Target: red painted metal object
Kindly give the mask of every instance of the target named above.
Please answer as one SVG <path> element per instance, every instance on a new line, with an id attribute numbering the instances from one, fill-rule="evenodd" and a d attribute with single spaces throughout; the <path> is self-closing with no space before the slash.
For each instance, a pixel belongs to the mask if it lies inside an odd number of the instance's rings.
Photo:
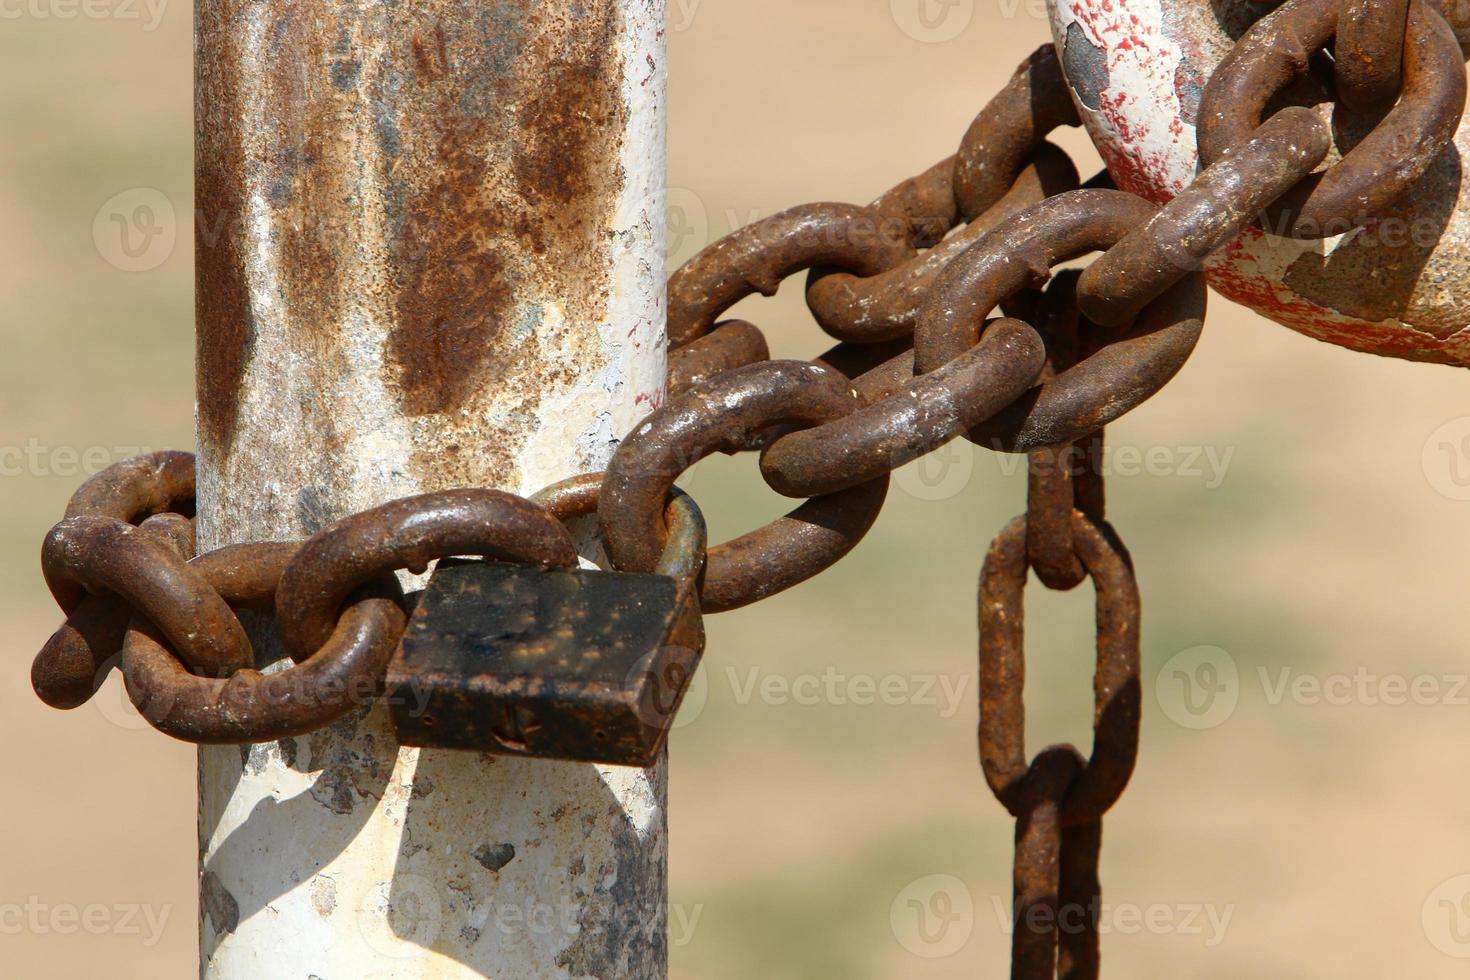
<path id="1" fill-rule="evenodd" d="M 1407 196 L 1357 229 L 1326 239 L 1294 239 L 1251 227 L 1206 262 L 1207 280 L 1223 295 L 1304 334 L 1353 349 L 1409 359 L 1455 364 L 1470 364 L 1470 192 L 1461 176 L 1470 154 L 1470 128 L 1462 121 L 1450 146 L 1437 157 Z M 1208 0 L 1049 0 L 1052 28 L 1072 94 L 1087 129 L 1119 186 L 1161 204 L 1182 191 L 1198 171 L 1196 124 L 1204 85 L 1238 39 L 1262 13 L 1263 6 L 1232 0 L 1212 5 Z M 1336 141 L 1329 164 L 1370 130 L 1375 119 L 1334 108 L 1332 90 L 1308 77 L 1291 100 L 1312 107 L 1331 123 Z"/>

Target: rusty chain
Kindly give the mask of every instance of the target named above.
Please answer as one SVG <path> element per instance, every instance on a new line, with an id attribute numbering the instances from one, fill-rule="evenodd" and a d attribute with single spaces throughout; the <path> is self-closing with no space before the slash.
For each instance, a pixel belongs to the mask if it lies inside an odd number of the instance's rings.
<path id="1" fill-rule="evenodd" d="M 244 544 L 195 555 L 193 457 L 164 452 L 121 463 L 84 483 L 43 545 L 43 574 L 66 619 L 33 662 L 32 686 L 51 706 L 80 706 L 119 665 L 130 697 L 149 723 L 180 740 L 238 744 L 305 733 L 380 695 L 387 663 L 405 627 L 407 602 L 393 572 L 421 573 L 439 559 L 466 554 L 549 568 L 575 566 L 578 552 L 561 520 L 595 511 L 612 566 L 623 571 L 704 573 L 697 604 L 708 614 L 745 606 L 811 578 L 850 552 L 878 519 L 893 470 L 962 436 L 991 450 L 1028 455 L 1028 508 L 993 541 L 979 584 L 980 759 L 987 784 L 1015 819 L 1013 978 L 1097 977 L 1101 822 L 1129 782 L 1138 750 L 1140 617 L 1137 586 L 1128 552 L 1106 520 L 1101 461 L 1104 427 L 1152 397 L 1179 372 L 1199 340 L 1206 307 L 1202 262 L 1254 223 L 1292 237 L 1325 237 L 1359 227 L 1398 201 L 1449 143 L 1465 106 L 1465 76 L 1453 32 L 1427 0 L 1290 0 L 1242 36 L 1205 88 L 1197 129 L 1203 172 L 1162 207 L 1112 188 L 1105 174 L 1082 184 L 1073 162 L 1046 137 L 1079 121 L 1053 46 L 1038 48 L 974 120 L 956 153 L 863 206 L 830 202 L 797 207 L 749 225 L 706 248 L 668 281 L 669 398 L 623 441 L 605 473 L 580 476 L 527 499 L 491 489 L 450 490 L 401 499 L 339 521 L 305 542 Z M 1049 588 L 1069 591 L 1091 577 L 1096 591 L 1095 741 L 1089 758 L 1070 746 L 1051 746 L 1028 760 L 1024 743 L 1024 591 L 1030 570 Z M 758 452 L 761 476 L 776 493 L 803 500 L 790 514 L 733 541 L 706 548 L 699 510 L 673 485 L 682 472 L 709 453 Z M 814 361 L 772 360 L 762 330 L 746 320 L 722 319 L 734 304 L 803 272 L 813 320 L 839 343 Z M 1293 106 L 1266 115 L 1276 96 L 1329 44 L 1342 111 L 1381 114 L 1354 147 L 1324 170 L 1332 135 L 1317 112 Z M 267 670 L 235 610 L 275 611 L 288 668 Z M 1082 271 L 1053 268 L 1096 251 L 1100 256 Z"/>

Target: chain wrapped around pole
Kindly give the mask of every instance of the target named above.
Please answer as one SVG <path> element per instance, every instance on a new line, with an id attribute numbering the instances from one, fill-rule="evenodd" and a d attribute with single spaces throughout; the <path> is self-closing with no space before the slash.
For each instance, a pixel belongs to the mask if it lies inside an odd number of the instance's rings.
<path id="1" fill-rule="evenodd" d="M 530 499 L 474 487 L 409 497 L 342 519 L 302 542 L 261 542 L 195 555 L 193 457 L 159 453 L 116 465 L 83 484 L 43 546 L 43 575 L 66 620 L 34 659 L 32 685 L 46 703 L 66 709 L 85 703 L 119 662 L 130 698 L 154 727 L 196 743 L 249 743 L 313 731 L 380 693 L 412 608 L 393 575 L 461 555 L 547 570 L 576 568 L 577 552 L 562 519 L 595 513 L 614 569 L 675 577 L 681 626 L 702 614 L 739 608 L 797 585 L 849 554 L 880 516 L 892 471 L 962 436 L 989 450 L 1027 455 L 1027 509 L 991 543 L 979 582 L 980 761 L 987 784 L 1015 819 L 1013 979 L 1098 977 L 1102 821 L 1130 781 L 1139 747 L 1141 606 L 1130 556 L 1105 517 L 1104 428 L 1156 395 L 1186 364 L 1200 338 L 1207 305 L 1202 264 L 1259 222 L 1300 239 L 1357 228 L 1400 200 L 1451 141 L 1465 104 L 1465 78 L 1453 34 L 1426 0 L 1290 0 L 1245 33 L 1205 87 L 1198 123 L 1203 170 L 1163 206 L 1114 188 L 1106 173 L 1080 186 L 1076 166 L 1046 136 L 1080 119 L 1057 49 L 1042 45 L 976 117 L 955 154 L 864 205 L 828 202 L 798 206 L 747 226 L 704 249 L 668 280 L 669 397 L 622 441 L 606 470 L 552 486 Z M 1090 578 L 1095 588 L 1094 737 L 1090 755 L 1057 745 L 1028 758 L 1025 742 L 1025 589 L 1031 570 L 1046 587 L 1067 592 Z M 760 474 L 776 493 L 803 500 L 790 514 L 732 541 L 707 547 L 698 508 L 673 485 L 683 471 L 711 453 L 759 452 Z M 1386 112 L 1360 143 L 1324 171 L 1333 136 L 1314 111 L 1290 106 L 1267 115 L 1271 100 L 1336 33 L 1336 84 L 1349 110 Z M 774 360 L 759 326 L 727 315 L 734 304 L 804 272 L 812 319 L 838 344 L 814 360 Z M 275 613 L 288 665 L 259 664 L 235 610 Z M 1097 252 L 1085 271 L 1055 268 Z"/>

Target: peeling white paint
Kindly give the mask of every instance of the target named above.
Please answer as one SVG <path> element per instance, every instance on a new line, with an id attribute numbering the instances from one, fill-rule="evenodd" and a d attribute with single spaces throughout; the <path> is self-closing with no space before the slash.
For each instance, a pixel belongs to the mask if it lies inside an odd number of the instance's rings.
<path id="1" fill-rule="evenodd" d="M 1470 155 L 1470 119 L 1463 119 L 1447 155 L 1421 179 L 1418 192 L 1428 201 L 1450 205 L 1444 214 L 1423 202 L 1403 215 L 1396 213 L 1370 236 L 1352 235 L 1328 241 L 1295 241 L 1250 229 L 1207 261 L 1205 270 L 1211 286 L 1229 298 L 1295 330 L 1332 343 L 1381 354 L 1461 364 L 1470 363 L 1470 284 L 1464 274 L 1470 240 L 1470 190 L 1458 177 Z M 1074 100 L 1089 134 L 1120 187 L 1162 204 L 1193 180 L 1199 165 L 1191 101 L 1233 43 L 1221 27 L 1222 17 L 1241 14 L 1244 0 L 1215 5 L 1199 0 L 1048 0 L 1052 33 L 1060 48 L 1072 38 L 1095 49 L 1107 76 L 1087 80 L 1096 91 L 1096 106 L 1085 105 L 1073 78 Z M 1395 236 L 1420 239 L 1414 248 L 1392 244 Z M 1370 290 L 1362 287 L 1379 270 L 1387 270 Z M 1317 107 L 1328 120 L 1330 106 Z"/>
<path id="2" fill-rule="evenodd" d="M 500 977 L 523 978 L 663 976 L 665 767 L 646 771 L 398 748 L 382 705 L 320 733 L 251 748 L 207 747 L 199 751 L 202 976 L 223 980 Z M 350 210 L 351 246 L 339 252 L 343 282 L 377 281 L 381 288 L 337 296 L 335 379 L 323 390 L 321 362 L 297 371 L 314 354 L 293 339 L 291 313 L 269 286 L 284 255 L 267 187 L 251 188 L 251 220 L 240 231 L 249 271 L 256 346 L 243 376 L 243 411 L 227 468 L 201 452 L 201 547 L 301 534 L 301 474 L 326 463 L 349 475 L 333 508 L 355 510 L 438 485 L 411 458 L 436 447 L 442 419 L 401 415 L 389 393 L 384 348 L 393 312 L 386 171 L 364 166 Z M 619 37 L 627 125 L 618 165 L 624 178 L 616 199 L 607 201 L 610 260 L 604 280 L 580 285 L 608 295 L 605 319 L 594 327 L 600 356 L 569 386 L 540 400 L 514 472 L 501 475 L 501 486 L 526 493 L 568 475 L 604 466 L 617 441 L 662 398 L 664 378 L 664 244 L 665 82 L 662 0 L 608 0 L 623 14 Z M 503 424 L 525 421 L 513 405 L 498 405 L 493 387 L 454 426 L 493 447 Z M 575 372 L 580 354 L 569 346 L 566 308 L 552 300 L 531 343 Z M 325 401 L 352 415 L 339 443 L 325 437 L 300 405 Z M 240 12 L 258 37 L 268 28 L 266 4 L 249 4 Z M 254 111 L 267 111 L 271 94 L 256 90 L 242 100 Z M 241 127 L 244 153 L 260 151 L 248 134 L 261 132 L 256 119 Z M 373 112 L 354 121 L 364 146 L 372 141 Z M 364 38 L 363 58 L 374 58 L 373 41 Z"/>

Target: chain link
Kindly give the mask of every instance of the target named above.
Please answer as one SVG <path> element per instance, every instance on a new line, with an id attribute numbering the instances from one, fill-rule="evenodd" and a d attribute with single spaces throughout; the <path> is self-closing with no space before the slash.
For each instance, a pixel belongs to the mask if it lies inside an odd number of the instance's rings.
<path id="1" fill-rule="evenodd" d="M 1298 238 L 1321 238 L 1344 234 L 1367 223 L 1406 195 L 1452 140 L 1466 104 L 1466 74 L 1458 41 L 1440 13 L 1422 0 L 1411 0 L 1404 39 L 1403 78 L 1397 102 L 1377 124 L 1324 173 L 1310 175 L 1264 211 L 1265 230 Z M 1337 26 L 1339 0 L 1290 0 L 1247 32 L 1222 62 L 1205 87 L 1198 114 L 1198 136 L 1201 161 L 1209 167 L 1250 138 L 1260 125 L 1270 102 L 1290 82 L 1307 72 L 1311 55 L 1329 42 Z M 1327 123 L 1317 118 L 1316 124 L 1327 136 Z"/>

